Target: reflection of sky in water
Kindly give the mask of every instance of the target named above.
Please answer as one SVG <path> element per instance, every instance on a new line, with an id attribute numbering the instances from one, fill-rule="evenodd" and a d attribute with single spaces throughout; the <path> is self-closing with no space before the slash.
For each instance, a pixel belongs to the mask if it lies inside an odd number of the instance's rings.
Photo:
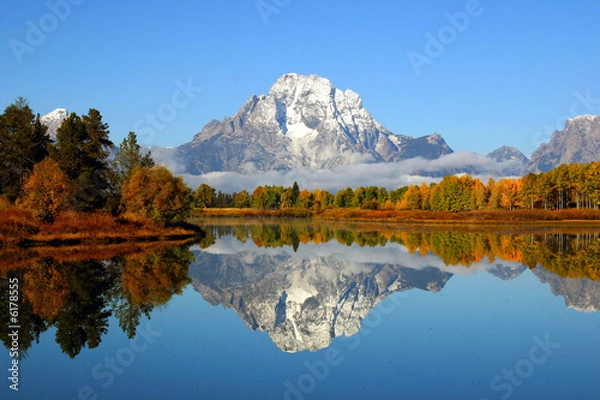
<path id="1" fill-rule="evenodd" d="M 290 248 L 259 248 L 250 240 L 244 245 L 231 237 L 222 237 L 213 247 L 201 251 L 215 254 L 253 257 L 276 254 L 307 260 L 321 257 L 350 262 L 351 267 L 345 274 L 362 273 L 369 263 L 391 263 L 418 270 L 430 265 L 455 274 L 439 293 L 417 290 L 392 294 L 366 317 L 358 334 L 335 339 L 329 348 L 314 352 L 285 353 L 277 348 L 266 333 L 250 330 L 233 311 L 208 304 L 191 286 L 164 306 L 152 312 L 150 324 L 161 335 L 117 375 L 111 387 L 105 388 L 91 375 L 94 368 L 131 344 L 113 317 L 100 346 L 94 350 L 85 349 L 73 360 L 62 353 L 54 341 L 55 329 L 45 332 L 20 364 L 20 392 L 14 393 L 4 385 L 0 392 L 1 399 L 77 399 L 81 386 L 89 386 L 100 399 L 337 399 L 499 399 L 511 389 L 511 399 L 599 399 L 600 349 L 596 340 L 600 331 L 600 313 L 582 313 L 565 307 L 564 300 L 552 293 L 550 285 L 540 283 L 540 278 L 528 269 L 514 280 L 504 281 L 490 274 L 476 274 L 491 267 L 485 260 L 470 267 L 446 266 L 435 256 L 410 255 L 403 246 L 391 243 L 377 248 L 341 245 L 334 241 L 319 245 L 300 245 L 297 254 Z M 506 386 L 508 381 L 501 377 L 502 390 L 493 391 L 490 381 L 527 360 L 537 337 L 542 339 L 547 335 L 561 346 L 517 385 Z M 337 351 L 339 364 L 329 366 L 326 374 L 318 378 L 310 370 L 327 358 L 328 351 Z M 4 350 L 0 356 L 0 366 L 6 371 L 11 360 Z M 520 264 L 501 261 L 505 265 L 517 268 Z M 302 386 L 313 382 L 309 390 Z"/>

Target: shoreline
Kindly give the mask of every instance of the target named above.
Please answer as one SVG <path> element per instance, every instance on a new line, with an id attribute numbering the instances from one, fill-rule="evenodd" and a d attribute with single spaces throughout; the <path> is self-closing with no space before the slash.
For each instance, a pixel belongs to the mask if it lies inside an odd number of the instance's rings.
<path id="1" fill-rule="evenodd" d="M 145 243 L 178 241 L 204 237 L 205 233 L 199 226 L 184 222 L 164 224 L 144 219 L 135 220 L 119 219 L 103 213 L 88 214 L 80 213 L 66 213 L 62 215 L 51 225 L 34 220 L 31 215 L 21 211 L 5 210 L 0 215 L 2 224 L 0 224 L 0 247 L 9 247 L 32 248 L 47 246 L 52 247 L 61 247 L 83 245 L 116 245 L 124 243 Z"/>
<path id="2" fill-rule="evenodd" d="M 355 208 L 330 209 L 319 211 L 304 209 L 291 209 L 269 210 L 225 208 L 209 208 L 211 209 L 194 210 L 191 217 L 203 219 L 254 219 L 267 220 L 272 219 L 353 222 L 373 222 L 398 223 L 416 225 L 442 225 L 455 224 L 464 225 L 512 224 L 516 225 L 533 224 L 545 225 L 554 224 L 569 224 L 600 225 L 600 210 L 587 210 L 577 209 L 555 210 L 487 210 L 452 212 L 421 210 L 368 210 Z"/>

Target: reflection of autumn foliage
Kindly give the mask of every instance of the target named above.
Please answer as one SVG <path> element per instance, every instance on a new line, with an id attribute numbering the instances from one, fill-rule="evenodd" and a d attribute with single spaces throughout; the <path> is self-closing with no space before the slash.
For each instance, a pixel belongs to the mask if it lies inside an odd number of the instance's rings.
<path id="1" fill-rule="evenodd" d="M 38 342 L 41 334 L 48 329 L 48 325 L 45 319 L 33 312 L 31 304 L 24 298 L 19 304 L 19 323 L 20 327 L 19 334 L 19 358 L 26 358 L 27 351 L 34 342 Z M 0 321 L 4 322 L 0 324 L 0 339 L 7 348 L 11 348 L 13 339 L 8 336 L 12 331 L 6 322 L 10 321 L 9 295 L 8 284 L 9 279 L 16 277 L 22 282 L 23 276 L 22 271 L 17 271 L 4 275 L 0 276 L 0 306 Z"/>
<path id="2" fill-rule="evenodd" d="M 31 265 L 31 267 L 26 270 L 23 281 L 23 292 L 32 306 L 34 313 L 45 319 L 50 320 L 54 318 L 65 304 L 69 291 L 68 279 L 65 275 L 64 269 L 60 268 L 60 265 L 49 260 L 39 260 Z"/>
<path id="3" fill-rule="evenodd" d="M 517 234 L 460 232 L 450 231 L 399 231 L 381 226 L 376 229 L 346 229 L 328 225 L 310 224 L 260 224 L 247 227 L 247 233 L 258 247 L 275 247 L 292 246 L 295 250 L 300 243 L 305 244 L 311 242 L 318 244 L 324 243 L 333 239 L 343 245 L 374 246 L 384 246 L 388 243 L 397 243 L 406 247 L 410 254 L 432 254 L 440 258 L 447 265 L 457 265 L 468 266 L 486 260 L 491 264 L 496 259 L 521 263 L 531 268 L 539 265 L 563 277 L 600 280 L 600 233 L 588 233 L 571 228 L 569 233 L 541 233 Z M 236 227 L 236 236 L 243 236 L 239 231 L 241 227 Z"/>
<path id="4" fill-rule="evenodd" d="M 124 258 L 121 267 L 121 278 L 123 291 L 128 292 L 130 301 L 136 305 L 148 304 L 154 307 L 164 304 L 175 294 L 181 294 L 183 289 L 190 281 L 188 274 L 188 266 L 193 260 L 193 255 L 189 250 L 177 247 L 172 249 L 157 252 L 150 255 L 131 255 Z"/>
<path id="5" fill-rule="evenodd" d="M 0 259 L 10 260 L 15 265 L 0 269 L 0 282 L 11 276 L 19 276 L 22 290 L 19 319 L 22 329 L 20 333 L 22 356 L 43 331 L 56 326 L 56 341 L 64 352 L 73 358 L 79 354 L 84 347 L 97 348 L 108 329 L 108 318 L 114 314 L 119 320 L 119 324 L 130 338 L 134 337 L 142 315 L 149 317 L 154 307 L 165 304 L 175 294 L 181 294 L 183 289 L 189 282 L 188 267 L 194 256 L 186 247 L 177 247 L 164 243 L 135 244 L 128 243 L 123 246 L 91 247 L 75 247 L 64 249 L 39 248 L 26 250 L 0 252 Z M 0 290 L 0 320 L 8 320 L 9 300 L 6 290 Z M 10 343 L 6 325 L 0 325 L 0 338 L 6 344 Z M 29 258 L 28 264 L 21 264 Z"/>

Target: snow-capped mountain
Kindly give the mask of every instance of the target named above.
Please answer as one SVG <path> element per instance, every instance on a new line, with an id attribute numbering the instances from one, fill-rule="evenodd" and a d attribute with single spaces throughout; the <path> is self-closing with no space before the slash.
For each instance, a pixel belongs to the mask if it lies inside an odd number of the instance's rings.
<path id="1" fill-rule="evenodd" d="M 51 139 L 54 140 L 56 139 L 56 132 L 64 120 L 68 117 L 68 113 L 67 109 L 62 108 L 58 108 L 53 111 L 41 117 L 40 121 L 49 128 L 47 132 Z"/>
<path id="2" fill-rule="evenodd" d="M 393 134 L 373 118 L 363 106 L 361 97 L 350 89 L 343 91 L 334 87 L 330 80 L 314 75 L 286 74 L 279 78 L 266 95 L 252 96 L 233 117 L 212 121 L 188 143 L 179 147 L 176 151 L 177 156 L 183 161 L 186 171 L 193 174 L 214 171 L 244 171 L 250 167 L 262 170 L 284 170 L 304 166 L 320 169 L 355 163 L 391 162 L 419 156 L 430 159 L 453 152 L 439 134 L 417 138 Z"/>
<path id="3" fill-rule="evenodd" d="M 565 126 L 564 130 L 554 132 L 549 143 L 541 144 L 539 148 L 531 155 L 527 169 L 536 172 L 541 172 L 550 170 L 564 163 L 585 163 L 600 160 L 600 116 L 592 115 L 582 115 L 567 120 Z"/>

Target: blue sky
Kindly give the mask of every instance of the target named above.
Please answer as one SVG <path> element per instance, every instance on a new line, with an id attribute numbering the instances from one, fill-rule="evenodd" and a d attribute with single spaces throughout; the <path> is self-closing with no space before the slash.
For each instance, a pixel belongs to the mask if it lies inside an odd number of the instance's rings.
<path id="1" fill-rule="evenodd" d="M 552 130 L 562 128 L 565 119 L 573 114 L 600 113 L 600 2 L 593 0 L 570 2 L 553 0 L 535 1 L 481 0 L 477 7 L 470 0 L 424 1 L 375 0 L 370 2 L 285 0 L 175 1 L 52 0 L 48 1 L 3 2 L 0 11 L 0 107 L 8 106 L 18 96 L 26 97 L 35 111 L 44 114 L 60 106 L 82 114 L 91 107 L 99 109 L 110 126 L 112 140 L 118 143 L 134 126 L 146 144 L 175 145 L 189 141 L 208 121 L 234 114 L 250 95 L 266 93 L 279 76 L 288 72 L 322 75 L 341 89 L 350 88 L 362 95 L 364 106 L 386 127 L 396 133 L 417 136 L 440 132 L 454 150 L 468 150 L 486 153 L 504 144 L 513 145 L 529 155 L 541 141 L 547 141 Z M 443 41 L 417 73 L 408 55 L 418 53 L 426 57 L 427 34 Z M 159 110 L 172 112 L 151 129 L 146 114 L 156 114 Z M 468 23 L 458 18 L 460 30 L 452 26 L 447 15 L 463 15 L 468 15 Z M 191 96 L 177 95 L 180 86 L 193 85 Z M 36 37 L 32 30 L 39 30 L 45 37 Z M 53 4 L 61 5 L 53 15 Z M 173 94 L 178 106 L 173 108 Z"/>

